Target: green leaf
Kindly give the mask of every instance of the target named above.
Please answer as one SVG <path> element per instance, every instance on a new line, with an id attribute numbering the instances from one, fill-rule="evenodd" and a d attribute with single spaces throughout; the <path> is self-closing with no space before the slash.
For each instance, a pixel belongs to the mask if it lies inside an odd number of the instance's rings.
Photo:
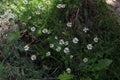
<path id="1" fill-rule="evenodd" d="M 65 72 L 64 73 L 59 75 L 58 79 L 63 80 L 71 80 L 73 77 L 74 76 Z"/>
<path id="2" fill-rule="evenodd" d="M 106 69 L 112 62 L 112 60 L 108 59 L 101 59 L 103 60 L 99 60 L 97 64 L 93 65 L 92 69 L 94 70 L 92 71 L 98 71 L 104 69 Z"/>

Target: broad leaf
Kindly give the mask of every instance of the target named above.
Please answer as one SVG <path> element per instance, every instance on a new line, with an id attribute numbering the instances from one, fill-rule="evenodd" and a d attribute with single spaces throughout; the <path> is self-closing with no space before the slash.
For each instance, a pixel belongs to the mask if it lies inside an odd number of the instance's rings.
<path id="1" fill-rule="evenodd" d="M 72 80 L 73 77 L 74 76 L 65 72 L 64 73 L 59 75 L 58 79 L 63 80 Z"/>
<path id="2" fill-rule="evenodd" d="M 101 59 L 103 60 L 99 60 L 97 64 L 93 65 L 92 70 L 96 71 L 100 70 L 105 69 L 112 63 L 112 60 L 108 59 Z"/>

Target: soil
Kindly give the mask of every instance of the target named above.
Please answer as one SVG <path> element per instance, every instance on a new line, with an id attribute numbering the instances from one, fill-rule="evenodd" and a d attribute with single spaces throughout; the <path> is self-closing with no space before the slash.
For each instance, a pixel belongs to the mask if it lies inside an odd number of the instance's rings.
<path id="1" fill-rule="evenodd" d="M 1 43 L 3 39 L 6 38 L 9 33 L 16 30 L 18 27 L 17 23 L 16 25 L 14 21 L 15 17 L 13 13 L 9 10 L 6 10 L 4 14 L 0 15 L 0 41 Z"/>

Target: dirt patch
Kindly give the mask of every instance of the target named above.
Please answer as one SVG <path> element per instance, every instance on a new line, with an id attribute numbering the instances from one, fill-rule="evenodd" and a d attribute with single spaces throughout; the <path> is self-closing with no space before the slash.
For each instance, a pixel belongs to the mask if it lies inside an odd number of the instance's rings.
<path id="1" fill-rule="evenodd" d="M 15 24 L 14 19 L 15 19 L 15 15 L 10 11 L 12 10 L 6 10 L 4 14 L 2 15 L 0 15 L 0 43 L 4 37 L 5 38 L 10 32 L 11 32 L 16 30 L 18 26 L 19 25 Z"/>

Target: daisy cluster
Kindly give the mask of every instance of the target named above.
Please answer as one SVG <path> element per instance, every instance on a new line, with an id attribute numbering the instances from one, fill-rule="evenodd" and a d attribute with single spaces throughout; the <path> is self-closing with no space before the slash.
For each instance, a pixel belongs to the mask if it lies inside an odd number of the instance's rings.
<path id="1" fill-rule="evenodd" d="M 64 53 L 65 55 L 69 55 L 71 59 L 74 57 L 74 53 L 73 56 L 71 53 L 73 53 L 72 50 L 73 49 L 69 46 L 74 45 L 72 46 L 76 45 L 80 45 L 81 42 L 79 41 L 81 41 L 79 37 L 75 36 L 73 36 L 70 40 L 62 38 L 60 38 L 56 36 L 55 36 L 53 40 L 53 42 L 49 42 L 49 46 L 48 44 L 49 49 L 44 53 L 46 57 L 48 57 L 52 56 L 52 50 L 56 51 L 58 53 Z M 51 36 L 54 31 L 52 32 L 47 28 L 43 28 L 42 30 L 41 28 L 41 33 L 46 35 L 50 35 Z M 63 9 L 67 7 L 67 4 L 64 4 L 62 1 L 59 1 L 63 3 L 56 4 L 56 9 Z M 92 42 L 90 43 L 89 43 L 85 45 L 87 50 L 89 51 L 93 50 L 94 47 Z M 65 23 L 67 24 L 63 26 L 67 26 L 65 27 L 70 28 L 72 29 L 73 26 L 74 28 L 74 24 L 71 22 L 69 21 Z M 90 33 L 90 29 L 87 27 L 83 27 L 82 31 L 83 31 L 84 34 L 88 34 L 89 31 Z M 45 9 L 44 5 L 38 4 L 38 9 L 42 10 L 46 10 Z M 24 46 L 24 50 L 27 51 L 28 51 L 32 48 L 29 47 L 31 46 L 27 44 L 27 45 Z M 94 44 L 95 43 L 98 43 L 99 41 L 99 39 L 96 35 L 93 39 Z M 31 33 L 32 32 L 36 32 L 37 28 L 37 27 L 34 26 L 30 28 Z M 33 54 L 32 56 L 31 54 L 31 60 L 35 60 L 37 59 L 37 55 Z M 85 57 L 81 60 L 85 63 L 89 62 L 88 61 L 88 58 L 86 57 Z M 51 3 L 50 0 L 46 0 L 45 4 L 46 3 L 48 5 L 52 4 Z M 67 68 L 66 71 L 67 73 L 71 73 L 71 68 Z M 28 1 L 27 0 L 23 0 L 24 5 L 25 4 L 28 4 Z M 39 12 L 35 12 L 36 14 L 40 14 Z M 28 19 L 31 19 L 31 17 L 30 15 Z"/>

